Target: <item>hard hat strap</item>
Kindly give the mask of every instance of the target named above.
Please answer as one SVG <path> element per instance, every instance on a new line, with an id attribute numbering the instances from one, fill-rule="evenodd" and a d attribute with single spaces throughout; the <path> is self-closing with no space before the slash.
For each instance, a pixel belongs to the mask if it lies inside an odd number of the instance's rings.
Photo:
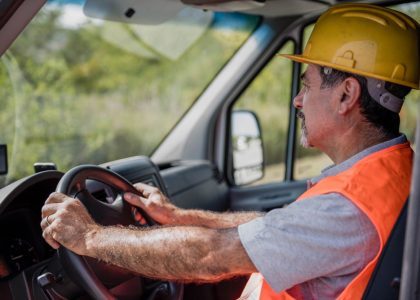
<path id="1" fill-rule="evenodd" d="M 368 77 L 367 80 L 367 85 L 368 91 L 371 97 L 382 106 L 389 110 L 394 112 L 399 113 L 403 104 L 403 100 L 391 94 L 390 92 L 386 90 L 385 85 L 385 81 Z"/>

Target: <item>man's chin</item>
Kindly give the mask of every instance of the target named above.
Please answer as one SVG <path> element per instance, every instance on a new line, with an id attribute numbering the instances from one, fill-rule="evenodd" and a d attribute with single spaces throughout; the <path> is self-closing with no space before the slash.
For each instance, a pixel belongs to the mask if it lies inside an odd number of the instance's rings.
<path id="1" fill-rule="evenodd" d="M 306 136 L 304 135 L 302 135 L 300 141 L 301 146 L 305 148 L 312 148 L 312 146 L 309 142 Z"/>

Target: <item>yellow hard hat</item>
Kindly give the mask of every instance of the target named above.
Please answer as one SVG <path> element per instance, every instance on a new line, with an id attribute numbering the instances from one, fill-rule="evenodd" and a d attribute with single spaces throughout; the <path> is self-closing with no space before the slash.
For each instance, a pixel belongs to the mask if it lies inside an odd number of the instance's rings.
<path id="1" fill-rule="evenodd" d="M 293 60 L 304 63 L 313 64 L 329 67 L 343 71 L 387 81 L 416 89 L 420 89 L 419 78 L 419 66 L 420 62 L 419 55 L 420 39 L 419 41 L 420 26 L 415 20 L 404 14 L 394 10 L 366 4 L 344 4 L 333 6 L 321 16 L 315 26 L 302 55 L 281 55 Z"/>

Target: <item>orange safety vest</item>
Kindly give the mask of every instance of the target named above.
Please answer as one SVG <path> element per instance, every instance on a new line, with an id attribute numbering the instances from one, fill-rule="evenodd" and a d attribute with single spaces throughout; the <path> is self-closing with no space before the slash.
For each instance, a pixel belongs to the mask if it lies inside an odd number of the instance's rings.
<path id="1" fill-rule="evenodd" d="M 350 168 L 336 175 L 324 178 L 300 196 L 296 201 L 301 201 L 314 196 L 330 193 L 340 193 L 350 200 L 361 210 L 365 213 L 373 224 L 379 236 L 380 248 L 376 256 L 366 266 L 348 285 L 339 296 L 338 299 L 347 300 L 361 299 L 383 248 L 409 194 L 410 187 L 413 153 L 408 142 L 392 146 L 369 155 L 357 162 Z M 251 277 L 240 299 L 282 300 L 289 299 L 294 299 L 285 291 L 278 293 L 274 292 L 260 274 L 254 273 Z"/>

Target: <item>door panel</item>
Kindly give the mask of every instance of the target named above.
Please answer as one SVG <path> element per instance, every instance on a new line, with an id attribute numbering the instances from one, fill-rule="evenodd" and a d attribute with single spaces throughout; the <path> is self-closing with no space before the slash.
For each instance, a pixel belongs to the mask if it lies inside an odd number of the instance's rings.
<path id="1" fill-rule="evenodd" d="M 190 209 L 202 209 L 216 211 L 223 211 L 228 209 L 228 188 L 225 182 L 221 180 L 216 168 L 214 165 L 207 161 L 198 160 L 196 161 L 183 161 L 172 164 L 169 168 L 161 169 L 160 173 L 166 187 L 169 197 L 174 204 L 180 207 Z"/>
<path id="2" fill-rule="evenodd" d="M 249 210 L 268 211 L 275 208 L 280 208 L 291 203 L 306 190 L 306 181 L 298 181 L 296 182 L 283 182 L 278 184 L 274 183 L 260 186 L 242 187 L 235 187 L 231 188 L 230 192 L 231 206 L 232 210 Z"/>

